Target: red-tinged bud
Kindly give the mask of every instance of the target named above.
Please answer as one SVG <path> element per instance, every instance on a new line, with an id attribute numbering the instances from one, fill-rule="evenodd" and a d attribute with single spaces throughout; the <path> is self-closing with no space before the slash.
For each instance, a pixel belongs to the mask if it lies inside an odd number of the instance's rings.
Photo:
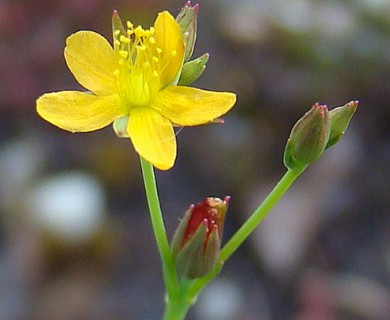
<path id="1" fill-rule="evenodd" d="M 230 197 L 227 197 L 223 200 L 216 198 L 209 197 L 202 202 L 195 205 L 191 205 L 186 212 L 177 229 L 172 240 L 171 248 L 177 270 L 181 278 L 192 279 L 202 277 L 209 273 L 217 263 L 220 251 L 223 229 L 223 225 Z"/>
<path id="2" fill-rule="evenodd" d="M 199 3 L 192 6 L 191 1 L 188 1 L 180 11 L 176 19 L 181 29 L 184 43 L 185 43 L 185 51 L 184 62 L 187 62 L 190 58 L 193 52 L 195 44 L 196 39 L 197 25 L 197 18 L 199 10 Z"/>
<path id="3" fill-rule="evenodd" d="M 114 49 L 118 49 L 120 45 L 120 43 L 118 40 L 121 34 L 127 36 L 126 31 L 125 29 L 118 13 L 117 10 L 115 10 L 113 11 L 112 20 L 112 25 L 113 39 L 113 43 Z"/>
<path id="4" fill-rule="evenodd" d="M 331 123 L 331 127 L 330 136 L 326 148 L 328 148 L 336 144 L 343 136 L 347 128 L 352 117 L 356 111 L 358 106 L 358 101 L 350 101 L 350 102 L 342 106 L 333 109 L 329 111 L 329 114 Z"/>
<path id="5" fill-rule="evenodd" d="M 224 119 L 220 118 L 217 118 L 211 121 L 211 122 L 215 124 L 224 124 L 225 123 Z"/>
<path id="6" fill-rule="evenodd" d="M 312 163 L 321 156 L 328 142 L 330 133 L 330 119 L 328 110 L 326 106 L 317 103 L 301 118 L 300 118 L 294 126 L 291 132 L 284 151 L 284 163 L 286 167 L 292 170 L 301 170 L 306 166 Z"/>

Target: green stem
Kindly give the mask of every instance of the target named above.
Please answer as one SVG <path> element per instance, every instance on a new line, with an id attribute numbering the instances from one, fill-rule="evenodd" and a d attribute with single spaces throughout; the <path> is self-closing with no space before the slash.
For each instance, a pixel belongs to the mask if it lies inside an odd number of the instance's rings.
<path id="1" fill-rule="evenodd" d="M 238 248 L 248 237 L 261 222 L 284 194 L 290 187 L 295 180 L 302 174 L 306 167 L 299 171 L 288 170 L 267 197 L 260 205 L 237 231 L 221 250 L 219 262 L 210 274 L 203 278 L 194 281 L 187 294 L 191 297 L 196 297 L 200 292 L 213 278 L 217 276 L 221 269 L 223 264 Z"/>
<path id="2" fill-rule="evenodd" d="M 178 303 L 177 302 L 173 302 L 168 304 L 167 303 L 164 315 L 163 320 L 183 320 L 185 317 L 190 307 L 190 305 Z"/>
<path id="3" fill-rule="evenodd" d="M 152 225 L 158 249 L 162 262 L 164 281 L 167 293 L 167 307 L 173 299 L 174 301 L 178 294 L 179 282 L 172 255 L 171 254 L 169 242 L 167 236 L 160 205 L 156 183 L 153 167 L 149 162 L 140 157 L 145 189 Z M 170 320 L 175 318 L 166 318 Z"/>
<path id="4" fill-rule="evenodd" d="M 222 262 L 227 260 L 238 248 L 247 238 L 261 222 L 266 216 L 269 212 L 290 187 L 303 171 L 298 171 L 288 170 L 269 194 L 266 198 L 252 214 L 249 218 L 240 228 L 226 244 L 221 251 L 219 259 Z"/>
<path id="5" fill-rule="evenodd" d="M 187 295 L 188 287 L 191 282 L 181 281 L 179 289 L 179 293 L 175 299 L 167 302 L 163 320 L 183 320 L 191 306 L 193 301 L 187 299 Z"/>

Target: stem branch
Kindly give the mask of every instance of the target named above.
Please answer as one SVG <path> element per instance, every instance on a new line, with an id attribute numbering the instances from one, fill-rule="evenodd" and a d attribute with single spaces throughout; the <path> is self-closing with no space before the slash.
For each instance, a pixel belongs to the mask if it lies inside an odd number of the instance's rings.
<path id="1" fill-rule="evenodd" d="M 189 289 L 188 294 L 191 297 L 196 297 L 207 284 L 218 275 L 224 263 L 238 248 L 248 237 L 261 222 L 298 177 L 302 174 L 306 167 L 301 170 L 288 170 L 265 199 L 237 231 L 221 250 L 219 261 L 210 274 L 194 281 Z"/>

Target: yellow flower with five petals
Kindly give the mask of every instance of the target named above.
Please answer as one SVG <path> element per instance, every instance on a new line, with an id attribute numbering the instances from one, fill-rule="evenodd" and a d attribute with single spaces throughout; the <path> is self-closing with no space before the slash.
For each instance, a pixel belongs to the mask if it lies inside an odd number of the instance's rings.
<path id="1" fill-rule="evenodd" d="M 68 67 L 78 82 L 90 92 L 72 91 L 63 91 L 44 94 L 37 101 L 37 112 L 47 121 L 63 129 L 73 132 L 87 132 L 100 129 L 119 119 L 127 119 L 126 130 L 136 151 L 145 159 L 161 170 L 170 169 L 174 164 L 176 157 L 176 139 L 173 125 L 190 126 L 208 123 L 229 111 L 237 100 L 235 94 L 226 92 L 215 92 L 177 85 L 183 62 L 185 49 L 180 26 L 167 11 L 159 13 L 153 27 L 146 30 L 139 26 L 135 27 L 127 21 L 127 30 L 114 24 L 114 47 L 100 34 L 90 31 L 80 31 L 67 38 L 64 54 Z"/>

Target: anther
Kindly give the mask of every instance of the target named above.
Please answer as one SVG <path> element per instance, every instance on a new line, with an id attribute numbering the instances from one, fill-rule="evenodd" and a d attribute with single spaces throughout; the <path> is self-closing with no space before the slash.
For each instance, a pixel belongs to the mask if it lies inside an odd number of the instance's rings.
<path id="1" fill-rule="evenodd" d="M 130 43 L 130 39 L 126 37 L 123 35 L 121 35 L 120 38 L 119 38 L 122 43 L 129 44 Z"/>
<path id="2" fill-rule="evenodd" d="M 142 35 L 144 30 L 143 30 L 141 26 L 140 25 L 138 26 L 134 29 L 134 33 L 138 36 L 141 36 Z"/>
<path id="3" fill-rule="evenodd" d="M 177 51 L 176 50 L 172 50 L 171 52 L 171 56 L 174 57 L 177 55 Z"/>
<path id="4" fill-rule="evenodd" d="M 134 25 L 129 21 L 127 21 L 126 24 L 128 29 L 133 29 Z"/>
<path id="5" fill-rule="evenodd" d="M 118 29 L 117 28 L 114 32 L 114 36 L 118 36 L 120 34 L 120 30 Z"/>
<path id="6" fill-rule="evenodd" d="M 122 51 L 119 51 L 120 56 L 125 59 L 128 57 L 128 51 L 120 50 Z"/>

